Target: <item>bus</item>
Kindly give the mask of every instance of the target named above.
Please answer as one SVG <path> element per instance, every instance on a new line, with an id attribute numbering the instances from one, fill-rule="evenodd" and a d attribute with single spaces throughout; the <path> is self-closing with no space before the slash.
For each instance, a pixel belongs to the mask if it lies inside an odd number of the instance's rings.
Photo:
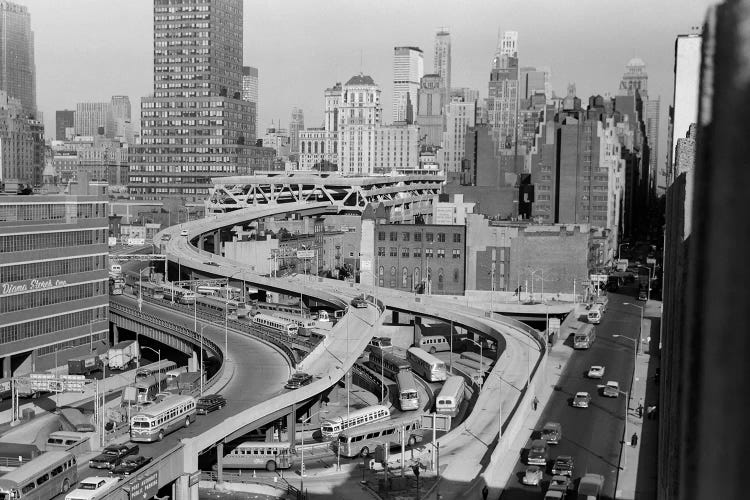
<path id="1" fill-rule="evenodd" d="M 298 327 L 298 334 L 305 336 L 310 336 L 313 329 L 317 326 L 317 322 L 311 318 L 307 318 L 303 317 L 298 314 L 295 314 L 279 312 L 272 315 L 281 319 L 290 321 L 296 323 Z"/>
<path id="2" fill-rule="evenodd" d="M 596 332 L 594 326 L 590 324 L 582 324 L 578 330 L 574 334 L 574 349 L 586 349 L 590 348 L 594 341 L 596 337 Z"/>
<path id="3" fill-rule="evenodd" d="M 0 479 L 0 500 L 48 500 L 62 493 L 67 493 L 78 480 L 77 462 L 74 455 L 65 451 L 49 451 L 42 454 L 14 470 L 3 475 Z"/>
<path id="4" fill-rule="evenodd" d="M 288 469 L 292 467 L 294 463 L 293 456 L 291 452 L 291 444 L 288 442 L 262 442 L 248 441 L 240 444 L 228 454 L 224 456 L 223 465 L 224 469 L 265 469 L 269 471 L 274 471 L 277 469 Z"/>
<path id="5" fill-rule="evenodd" d="M 405 370 L 411 370 L 411 366 L 408 361 L 382 349 L 372 349 L 369 354 L 369 361 L 370 367 L 378 373 L 382 373 L 392 379 L 394 379 L 399 372 Z"/>
<path id="6" fill-rule="evenodd" d="M 446 367 L 444 362 L 431 354 L 427 353 L 422 348 L 412 347 L 407 350 L 407 360 L 411 366 L 412 370 L 426 380 L 432 382 L 445 381 L 447 377 Z"/>
<path id="7" fill-rule="evenodd" d="M 291 336 L 296 336 L 298 332 L 298 328 L 297 324 L 291 321 L 264 314 L 259 313 L 253 316 L 252 323 L 255 325 L 261 327 L 261 329 L 268 329 Z"/>
<path id="8" fill-rule="evenodd" d="M 183 426 L 187 428 L 196 419 L 196 398 L 186 395 L 172 395 L 166 397 L 160 402 L 150 406 L 143 411 L 132 416 L 130 420 L 130 440 L 134 442 L 146 442 L 161 441 L 165 435 Z"/>
<path id="9" fill-rule="evenodd" d="M 66 407 L 59 410 L 60 417 L 63 421 L 68 424 L 69 429 L 64 430 L 71 430 L 77 432 L 95 432 L 96 428 L 92 422 L 91 418 L 84 415 L 80 409 L 76 408 Z"/>
<path id="10" fill-rule="evenodd" d="M 109 293 L 112 295 L 122 295 L 124 290 L 125 285 L 125 281 L 123 277 L 119 276 L 115 277 L 110 276 L 109 281 Z"/>
<path id="11" fill-rule="evenodd" d="M 339 435 L 342 431 L 350 428 L 367 424 L 381 420 L 390 418 L 390 411 L 388 407 L 383 405 L 375 405 L 352 411 L 348 415 L 344 415 L 328 419 L 324 419 L 321 426 L 321 430 L 322 436 L 326 439 L 332 439 Z"/>
<path id="12" fill-rule="evenodd" d="M 461 404 L 465 397 L 465 382 L 463 376 L 452 376 L 447 379 L 436 398 L 436 413 L 445 414 L 455 417 L 459 410 Z"/>
<path id="13" fill-rule="evenodd" d="M 148 281 L 137 281 L 133 286 L 135 294 L 160 300 L 164 299 L 164 286 L 160 283 L 156 283 Z"/>
<path id="14" fill-rule="evenodd" d="M 238 303 L 233 300 L 229 300 L 219 297 L 198 295 L 195 300 L 199 308 L 224 315 L 226 309 L 226 314 L 231 318 L 236 319 L 238 312 Z"/>
<path id="15" fill-rule="evenodd" d="M 176 387 L 180 374 L 187 373 L 188 370 L 186 366 L 175 368 L 166 372 L 166 382 L 167 388 Z"/>
<path id="16" fill-rule="evenodd" d="M 176 362 L 166 359 L 160 359 L 159 361 L 142 366 L 136 370 L 135 379 L 136 382 L 155 374 L 167 374 L 167 373 L 178 369 Z"/>
<path id="17" fill-rule="evenodd" d="M 419 409 L 419 396 L 415 379 L 411 371 L 409 370 L 403 370 L 397 374 L 396 378 L 398 387 L 399 404 L 402 411 L 413 410 Z"/>
<path id="18" fill-rule="evenodd" d="M 604 312 L 602 304 L 598 303 L 594 303 L 589 309 L 587 315 L 587 319 L 588 323 L 595 324 L 599 324 L 601 321 Z"/>
<path id="19" fill-rule="evenodd" d="M 257 314 L 258 313 L 273 314 L 278 312 L 282 313 L 299 315 L 303 317 L 310 317 L 310 310 L 302 304 L 285 304 L 252 300 L 250 304 L 252 312 Z"/>
<path id="20" fill-rule="evenodd" d="M 446 338 L 442 336 L 438 335 L 433 335 L 431 336 L 424 336 L 419 339 L 417 347 L 421 348 L 426 351 L 432 354 L 439 351 L 450 351 L 450 344 Z"/>
<path id="21" fill-rule="evenodd" d="M 390 446 L 400 445 L 403 431 L 404 441 L 408 446 L 413 446 L 422 440 L 421 417 L 404 419 L 394 419 L 361 426 L 343 431 L 339 435 L 335 444 L 341 456 L 350 457 L 360 456 L 367 457 L 377 446 L 386 443 Z"/>
<path id="22" fill-rule="evenodd" d="M 139 403 L 144 403 L 153 400 L 159 392 L 162 392 L 166 387 L 166 373 L 156 373 L 145 377 L 141 377 L 134 385 L 136 389 L 136 401 Z"/>

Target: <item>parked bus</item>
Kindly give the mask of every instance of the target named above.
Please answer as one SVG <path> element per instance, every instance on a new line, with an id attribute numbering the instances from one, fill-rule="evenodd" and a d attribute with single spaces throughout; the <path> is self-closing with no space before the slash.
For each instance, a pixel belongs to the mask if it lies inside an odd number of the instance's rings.
<path id="1" fill-rule="evenodd" d="M 311 318 L 306 318 L 295 314 L 278 312 L 273 314 L 277 318 L 290 321 L 296 323 L 298 327 L 298 334 L 305 336 L 310 336 L 313 330 L 317 325 L 316 321 Z"/>
<path id="2" fill-rule="evenodd" d="M 432 354 L 439 351 L 450 351 L 450 344 L 446 338 L 442 336 L 438 335 L 432 335 L 430 336 L 422 336 L 419 340 L 416 346 Z"/>
<path id="3" fill-rule="evenodd" d="M 378 373 L 382 373 L 392 379 L 395 379 L 397 374 L 403 370 L 411 370 L 411 366 L 408 361 L 393 354 L 391 352 L 380 349 L 374 349 L 370 351 L 368 360 L 370 367 Z"/>
<path id="4" fill-rule="evenodd" d="M 426 380 L 432 382 L 442 381 L 446 380 L 447 375 L 445 363 L 443 361 L 419 348 L 412 347 L 407 350 L 407 360 L 411 366 L 412 370 Z"/>
<path id="5" fill-rule="evenodd" d="M 92 422 L 90 417 L 87 417 L 79 408 L 63 408 L 59 410 L 60 417 L 63 421 L 68 424 L 69 429 L 63 429 L 65 430 L 69 430 L 77 432 L 95 432 L 96 428 Z"/>
<path id="6" fill-rule="evenodd" d="M 574 349 L 586 349 L 590 348 L 594 341 L 596 337 L 596 331 L 594 326 L 590 324 L 582 324 L 579 328 L 574 334 Z"/>
<path id="7" fill-rule="evenodd" d="M 164 299 L 164 288 L 161 283 L 157 283 L 146 281 L 139 280 L 133 284 L 134 291 L 136 295 L 141 295 L 144 297 L 148 297 L 160 300 Z"/>
<path id="8" fill-rule="evenodd" d="M 198 295 L 196 299 L 197 305 L 198 307 L 211 312 L 224 315 L 226 309 L 226 314 L 231 318 L 236 319 L 238 312 L 238 303 L 233 300 L 229 300 L 216 296 L 206 296 Z"/>
<path id="9" fill-rule="evenodd" d="M 265 469 L 269 471 L 274 471 L 277 469 L 288 469 L 292 467 L 294 463 L 293 456 L 291 452 L 291 444 L 288 442 L 260 442 L 248 441 L 240 444 L 228 454 L 224 456 L 223 465 L 224 469 Z"/>
<path id="10" fill-rule="evenodd" d="M 385 419 L 390 418 L 390 411 L 388 407 L 383 405 L 375 405 L 352 411 L 348 415 L 344 415 L 328 419 L 324 419 L 321 428 L 322 436 L 326 439 L 335 438 L 342 431 L 350 428 L 363 425 Z"/>
<path id="11" fill-rule="evenodd" d="M 365 457 L 379 445 L 386 444 L 390 446 L 400 445 L 403 427 L 404 440 L 409 446 L 413 446 L 422 440 L 421 417 L 405 419 L 395 419 L 379 422 L 342 431 L 339 435 L 336 444 L 341 456 L 350 457 L 360 456 Z"/>
<path id="12" fill-rule="evenodd" d="M 48 500 L 62 493 L 67 493 L 78 480 L 77 465 L 75 456 L 65 451 L 49 451 L 42 454 L 14 470 L 0 477 L 0 500 Z"/>
<path id="13" fill-rule="evenodd" d="M 590 308 L 587 313 L 587 319 L 588 323 L 595 324 L 600 324 L 603 314 L 602 304 L 596 303 L 590 306 Z"/>
<path id="14" fill-rule="evenodd" d="M 132 416 L 130 420 L 130 439 L 134 442 L 144 442 L 161 441 L 165 435 L 181 427 L 188 427 L 196 419 L 196 400 L 193 396 L 181 395 L 172 395 Z"/>
<path id="15" fill-rule="evenodd" d="M 136 401 L 139 403 L 145 403 L 154 399 L 158 393 L 163 391 L 166 387 L 166 374 L 162 373 L 155 373 L 157 374 L 150 375 L 144 378 L 140 378 L 134 385 L 136 389 Z"/>
<path id="16" fill-rule="evenodd" d="M 436 398 L 436 413 L 447 414 L 453 417 L 457 415 L 461 404 L 465 397 L 465 382 L 463 376 L 452 376 L 447 379 Z"/>
<path id="17" fill-rule="evenodd" d="M 296 336 L 298 332 L 298 328 L 297 324 L 291 321 L 260 313 L 254 316 L 252 322 L 253 324 L 262 328 L 268 329 L 291 336 Z"/>
<path id="18" fill-rule="evenodd" d="M 167 359 L 161 359 L 159 361 L 142 366 L 136 370 L 135 379 L 136 382 L 147 378 L 152 375 L 159 374 L 166 374 L 171 371 L 178 370 L 177 366 L 175 362 Z M 185 369 L 182 371 L 186 371 L 186 367 Z"/>
<path id="19" fill-rule="evenodd" d="M 419 396 L 415 379 L 411 371 L 409 370 L 403 370 L 397 374 L 396 378 L 398 387 L 399 403 L 401 410 L 405 411 L 410 410 L 415 410 L 419 409 Z"/>

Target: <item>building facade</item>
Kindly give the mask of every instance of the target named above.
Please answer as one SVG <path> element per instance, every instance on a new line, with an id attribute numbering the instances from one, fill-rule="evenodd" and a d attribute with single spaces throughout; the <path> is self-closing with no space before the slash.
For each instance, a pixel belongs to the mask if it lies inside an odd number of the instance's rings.
<path id="1" fill-rule="evenodd" d="M 304 114 L 303 110 L 295 107 L 292 110 L 289 126 L 290 148 L 291 153 L 300 153 L 299 138 L 299 132 L 305 129 L 304 122 Z"/>
<path id="2" fill-rule="evenodd" d="M 259 97 L 259 86 L 258 69 L 254 67 L 243 66 L 242 71 L 242 84 L 241 99 L 250 103 L 249 112 L 249 137 L 257 137 L 258 123 L 260 118 Z"/>
<path id="3" fill-rule="evenodd" d="M 5 91 L 0 91 L 0 157 L 2 182 L 7 183 L 13 181 L 30 185 L 38 185 L 41 181 L 41 176 L 44 165 L 44 128 L 40 121 L 31 119 L 19 100 L 9 97 Z"/>
<path id="4" fill-rule="evenodd" d="M 0 353 L 4 378 L 54 367 L 55 353 L 62 360 L 89 352 L 106 342 L 109 328 L 108 308 L 109 298 L 108 282 L 107 207 L 106 197 L 97 195 L 46 195 L 18 196 L 0 196 L 0 341 Z"/>
<path id="5" fill-rule="evenodd" d="M 423 76 L 418 94 L 418 107 L 416 121 L 419 128 L 419 134 L 422 139 L 422 147 L 439 147 L 442 140 L 444 116 L 443 112 L 447 94 L 444 87 L 442 87 L 442 77 L 437 73 Z"/>
<path id="6" fill-rule="evenodd" d="M 440 86 L 445 89 L 451 89 L 451 40 L 450 33 L 444 29 L 440 29 L 436 34 L 435 41 L 434 60 L 433 73 L 439 75 L 440 81 Z"/>
<path id="7" fill-rule="evenodd" d="M 19 100 L 26 116 L 36 117 L 36 73 L 34 51 L 34 34 L 31 29 L 29 12 L 27 7 L 5 0 L 1 0 L 0 5 L 0 90 L 4 91 L 11 97 Z"/>
<path id="8" fill-rule="evenodd" d="M 94 136 L 98 135 L 111 136 L 114 126 L 112 111 L 110 102 L 85 102 L 76 104 L 76 111 L 74 116 L 75 124 L 75 135 L 84 136 Z"/>
<path id="9" fill-rule="evenodd" d="M 492 64 L 488 92 L 487 106 L 488 122 L 493 127 L 493 132 L 497 138 L 500 149 L 511 150 L 515 147 L 517 136 L 517 117 L 519 94 L 519 74 L 517 44 L 518 36 L 516 32 L 505 32 L 499 42 Z"/>
<path id="10" fill-rule="evenodd" d="M 113 138 L 118 137 L 122 138 L 127 142 L 133 144 L 133 131 L 131 121 L 131 106 L 128 95 L 117 95 L 111 97 L 110 106 L 112 128 L 106 137 Z"/>
<path id="11" fill-rule="evenodd" d="M 154 4 L 154 94 L 141 100 L 141 141 L 132 150 L 128 190 L 131 197 L 142 201 L 170 198 L 198 202 L 207 196 L 212 177 L 235 175 L 247 168 L 250 155 L 247 148 L 254 143 L 252 105 L 242 99 L 243 19 L 243 4 L 241 0 L 216 0 L 201 5 L 187 0 L 166 0 Z"/>
<path id="12" fill-rule="evenodd" d="M 460 173 L 462 168 L 462 163 L 464 159 L 465 145 L 465 138 L 466 132 L 469 127 L 474 127 L 476 123 L 476 101 L 466 101 L 457 97 L 452 99 L 444 108 L 445 120 L 445 126 L 441 143 L 442 165 L 447 173 L 451 172 Z"/>
<path id="13" fill-rule="evenodd" d="M 393 74 L 394 75 L 392 101 L 392 119 L 393 123 L 400 122 L 413 123 L 416 112 L 420 82 L 424 74 L 423 51 L 417 47 L 394 47 Z"/>
<path id="14" fill-rule="evenodd" d="M 68 133 L 69 129 L 73 129 L 73 133 L 74 135 L 75 123 L 75 110 L 56 110 L 56 128 L 55 139 L 59 141 L 64 141 L 70 138 Z"/>

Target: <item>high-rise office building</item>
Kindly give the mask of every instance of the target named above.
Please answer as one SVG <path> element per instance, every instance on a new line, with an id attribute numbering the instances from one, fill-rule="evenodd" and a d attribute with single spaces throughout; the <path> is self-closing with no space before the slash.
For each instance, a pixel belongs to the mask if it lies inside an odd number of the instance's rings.
<path id="1" fill-rule="evenodd" d="M 250 108 L 250 135 L 257 138 L 257 125 L 260 116 L 259 101 L 259 88 L 258 69 L 254 67 L 243 66 L 242 71 L 242 91 L 241 96 L 242 100 L 246 101 L 252 104 Z"/>
<path id="2" fill-rule="evenodd" d="M 517 48 L 518 44 L 518 33 L 510 31 L 503 34 L 499 41 L 492 63 L 487 103 L 488 120 L 497 139 L 500 150 L 512 150 L 515 146 L 517 139 L 517 118 L 519 94 L 519 73 Z"/>
<path id="3" fill-rule="evenodd" d="M 212 177 L 242 174 L 249 170 L 249 145 L 254 144 L 255 138 L 251 131 L 251 105 L 242 99 L 243 21 L 243 4 L 241 0 L 215 0 L 199 3 L 189 0 L 160 0 L 154 4 L 154 94 L 141 100 L 141 143 L 132 148 L 129 190 L 131 197 L 144 200 L 161 200 L 168 197 L 192 201 L 202 201 L 208 193 Z"/>
<path id="4" fill-rule="evenodd" d="M 41 125 L 38 121 L 29 118 L 19 99 L 10 98 L 5 91 L 0 90 L 0 169 L 0 181 L 6 182 L 11 180 L 26 184 L 38 184 L 41 179 L 41 171 L 43 167 L 43 157 L 38 159 L 37 142 L 41 141 L 42 150 L 44 145 L 43 134 L 39 138 L 38 129 Z"/>
<path id="5" fill-rule="evenodd" d="M 443 110 L 446 100 L 446 90 L 442 85 L 442 77 L 438 74 L 427 74 L 422 78 L 418 96 L 418 110 L 416 119 L 419 130 L 420 138 L 424 147 L 435 147 L 440 146 L 442 139 L 444 115 Z"/>
<path id="6" fill-rule="evenodd" d="M 465 101 L 459 97 L 454 97 L 445 107 L 445 129 L 443 133 L 442 146 L 441 153 L 443 157 L 442 165 L 446 172 L 461 172 L 461 167 L 465 149 L 465 138 L 467 127 L 475 127 L 476 111 L 476 100 Z"/>
<path id="7" fill-rule="evenodd" d="M 69 139 L 66 135 L 66 130 L 75 127 L 75 110 L 56 110 L 56 127 L 55 140 L 62 141 Z"/>
<path id="8" fill-rule="evenodd" d="M 299 135 L 300 131 L 304 130 L 304 114 L 303 110 L 295 107 L 292 111 L 289 125 L 290 147 L 291 153 L 299 153 Z"/>
<path id="9" fill-rule="evenodd" d="M 417 47 L 394 47 L 394 54 L 393 67 L 394 81 L 392 101 L 392 122 L 405 122 L 409 124 L 413 123 L 416 112 L 419 86 L 421 79 L 424 74 L 424 63 L 422 50 Z"/>
<path id="10" fill-rule="evenodd" d="M 25 112 L 32 116 L 36 116 L 36 89 L 34 47 L 34 37 L 30 23 L 30 16 L 27 7 L 4 0 L 0 0 L 0 90 L 7 92 L 8 96 L 19 100 Z"/>
<path id="11" fill-rule="evenodd" d="M 131 122 L 131 105 L 128 96 L 122 95 L 117 95 L 111 97 L 110 106 L 111 119 L 109 119 L 111 126 L 107 136 L 108 138 L 121 137 L 131 144 L 133 142 Z"/>
<path id="12" fill-rule="evenodd" d="M 370 76 L 361 74 L 351 77 L 342 88 L 338 114 L 339 120 L 339 170 L 347 174 L 372 174 L 374 166 L 374 130 L 381 125 L 382 117 L 382 108 L 380 99 L 381 91 L 379 87 Z"/>
<path id="13" fill-rule="evenodd" d="M 86 136 L 107 135 L 107 132 L 111 131 L 112 125 L 111 104 L 108 102 L 86 102 L 82 103 L 77 103 L 75 115 L 75 134 L 81 136 Z"/>
<path id="14" fill-rule="evenodd" d="M 451 40 L 450 33 L 444 29 L 440 29 L 436 34 L 435 42 L 434 61 L 434 68 L 433 73 L 438 74 L 440 77 L 441 88 L 451 89 Z"/>

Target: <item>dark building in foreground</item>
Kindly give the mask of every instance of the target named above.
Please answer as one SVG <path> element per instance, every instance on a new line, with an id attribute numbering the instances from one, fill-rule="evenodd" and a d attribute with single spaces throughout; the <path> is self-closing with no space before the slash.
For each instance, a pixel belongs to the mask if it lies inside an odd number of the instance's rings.
<path id="1" fill-rule="evenodd" d="M 107 201 L 105 196 L 93 195 L 0 195 L 0 355 L 3 378 L 48 369 L 54 365 L 56 355 L 60 366 L 68 358 L 84 354 L 100 346 L 106 340 L 108 331 L 108 288 Z"/>

